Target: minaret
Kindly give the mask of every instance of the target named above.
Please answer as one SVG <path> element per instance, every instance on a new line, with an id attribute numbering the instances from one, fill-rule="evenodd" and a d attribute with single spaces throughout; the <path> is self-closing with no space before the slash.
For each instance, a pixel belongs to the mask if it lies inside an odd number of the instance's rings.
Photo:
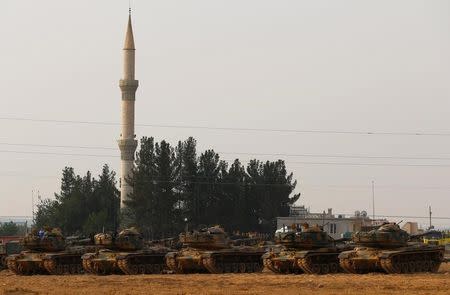
<path id="1" fill-rule="evenodd" d="M 125 180 L 129 175 L 134 166 L 134 156 L 137 145 L 137 141 L 135 138 L 135 95 L 138 85 L 138 80 L 135 80 L 135 49 L 133 33 L 131 21 L 131 10 L 130 8 L 126 36 L 123 51 L 123 60 L 124 64 L 123 69 L 123 76 L 119 83 L 122 94 L 121 107 L 121 125 L 122 132 L 118 141 L 118 145 L 121 153 L 121 175 L 120 179 L 121 199 L 121 208 L 124 208 L 124 202 L 132 191 L 132 187 Z"/>

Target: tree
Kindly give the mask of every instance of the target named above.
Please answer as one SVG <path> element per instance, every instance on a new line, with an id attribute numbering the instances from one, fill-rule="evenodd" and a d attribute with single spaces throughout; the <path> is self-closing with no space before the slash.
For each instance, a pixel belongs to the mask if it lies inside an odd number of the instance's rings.
<path id="1" fill-rule="evenodd" d="M 11 222 L 0 223 L 0 236 L 13 236 L 18 235 L 21 230 L 21 227 L 15 223 L 11 221 Z"/>
<path id="2" fill-rule="evenodd" d="M 247 172 L 248 176 L 247 183 L 248 187 L 247 192 L 250 202 L 254 204 L 252 225 L 261 231 L 270 232 L 274 230 L 275 220 L 276 216 L 287 216 L 289 212 L 289 206 L 299 200 L 300 194 L 294 194 L 291 198 L 291 195 L 297 185 L 297 181 L 293 181 L 293 173 L 288 174 L 285 165 L 284 161 L 280 160 L 273 162 L 267 161 L 264 163 L 255 159 L 250 161 L 247 167 Z"/>
<path id="3" fill-rule="evenodd" d="M 186 218 L 189 224 L 195 225 L 199 224 L 199 219 L 200 211 L 198 195 L 198 188 L 197 184 L 198 168 L 196 145 L 197 144 L 195 138 L 189 137 L 186 141 L 178 144 L 177 156 L 180 167 L 179 168 L 179 188 L 182 193 L 180 197 L 182 211 L 184 216 L 183 219 Z"/>
<path id="4" fill-rule="evenodd" d="M 82 177 L 76 174 L 72 167 L 65 167 L 62 174 L 61 184 L 61 188 L 60 192 L 55 194 L 55 200 L 46 199 L 41 200 L 37 206 L 35 221 L 36 226 L 41 228 L 46 226 L 59 227 L 66 234 L 74 234 L 79 233 L 90 234 L 104 230 L 113 231 L 117 229 L 118 223 L 119 201 L 120 201 L 119 192 L 116 187 L 115 173 L 109 170 L 108 165 L 104 165 L 98 180 L 92 177 L 89 171 Z"/>

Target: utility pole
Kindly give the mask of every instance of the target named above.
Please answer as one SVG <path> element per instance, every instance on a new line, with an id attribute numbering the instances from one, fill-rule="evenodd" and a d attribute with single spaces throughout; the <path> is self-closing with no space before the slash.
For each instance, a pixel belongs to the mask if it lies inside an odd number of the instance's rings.
<path id="1" fill-rule="evenodd" d="M 433 229 L 432 228 L 432 210 L 430 205 L 429 207 L 429 230 Z"/>
<path id="2" fill-rule="evenodd" d="M 374 181 L 372 181 L 372 212 L 373 210 L 372 214 L 372 218 L 374 222 L 375 220 L 375 194 L 374 185 Z"/>
<path id="3" fill-rule="evenodd" d="M 32 201 L 31 205 L 32 221 L 33 224 L 34 222 L 34 189 L 32 190 L 31 199 L 31 203 Z"/>

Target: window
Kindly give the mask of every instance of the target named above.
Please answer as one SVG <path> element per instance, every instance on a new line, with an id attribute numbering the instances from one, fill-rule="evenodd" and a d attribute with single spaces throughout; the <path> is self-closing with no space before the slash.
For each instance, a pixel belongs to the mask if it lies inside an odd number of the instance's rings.
<path id="1" fill-rule="evenodd" d="M 336 234 L 337 232 L 337 224 L 332 223 L 331 222 L 329 226 L 330 232 L 330 234 Z"/>

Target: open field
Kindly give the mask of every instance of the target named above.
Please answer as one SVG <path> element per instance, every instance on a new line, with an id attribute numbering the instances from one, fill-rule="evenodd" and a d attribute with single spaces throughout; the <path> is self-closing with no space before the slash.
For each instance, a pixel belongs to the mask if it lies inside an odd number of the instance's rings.
<path id="1" fill-rule="evenodd" d="M 450 294 L 450 264 L 444 264 L 438 274 L 392 275 L 378 274 L 356 275 L 343 274 L 319 276 L 313 275 L 275 275 L 267 272 L 260 274 L 244 274 L 212 275 L 204 274 L 182 275 L 152 275 L 130 276 L 121 275 L 103 276 L 84 275 L 68 276 L 34 276 L 22 277 L 14 275 L 8 271 L 0 271 L 0 294 L 121 294 L 247 294 L 278 294 L 282 295 L 297 294 L 426 294 L 434 295 L 441 294 Z"/>

